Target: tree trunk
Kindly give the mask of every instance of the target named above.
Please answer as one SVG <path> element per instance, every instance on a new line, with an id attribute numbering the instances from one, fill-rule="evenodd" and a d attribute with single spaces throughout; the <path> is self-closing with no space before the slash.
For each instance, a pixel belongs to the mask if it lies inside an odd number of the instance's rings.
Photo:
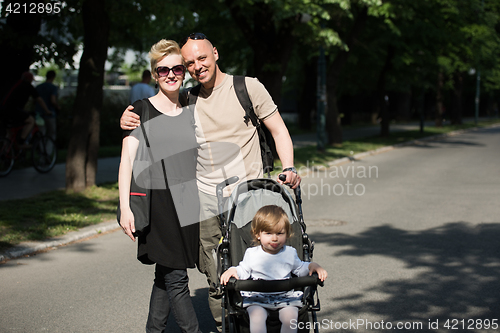
<path id="1" fill-rule="evenodd" d="M 393 45 L 389 45 L 387 51 L 386 59 L 379 76 L 377 84 L 376 97 L 376 103 L 381 120 L 381 131 L 380 133 L 381 137 L 389 137 L 389 132 L 390 116 L 388 108 L 388 102 L 386 99 L 386 95 L 385 86 L 387 74 L 392 68 L 392 61 L 394 57 L 395 53 L 395 49 Z"/>
<path id="2" fill-rule="evenodd" d="M 251 44 L 254 51 L 254 62 L 255 76 L 262 82 L 273 98 L 274 101 L 279 108 L 281 104 L 281 94 L 283 79 L 288 64 L 291 57 L 295 40 L 292 35 L 293 25 L 297 22 L 292 18 L 280 22 L 279 30 L 272 21 L 272 14 L 264 9 L 255 17 L 255 21 L 254 33 L 251 39 Z"/>
<path id="3" fill-rule="evenodd" d="M 325 119 L 327 136 L 327 143 L 330 145 L 341 145 L 343 141 L 341 123 L 341 119 L 340 114 L 338 109 L 337 92 L 337 86 L 332 84 L 327 86 L 328 100 L 327 107 L 327 111 Z"/>
<path id="4" fill-rule="evenodd" d="M 239 5 L 235 4 L 234 0 L 226 0 L 225 2 L 231 13 L 233 19 L 247 40 L 254 53 L 253 63 L 254 73 L 248 73 L 248 75 L 257 77 L 271 95 L 275 104 L 280 107 L 281 101 L 282 79 L 285 73 L 294 47 L 293 26 L 300 22 L 297 17 L 292 17 L 276 22 L 275 14 L 271 6 L 263 2 L 258 2 L 253 4 L 253 8 L 254 14 L 250 22 L 247 15 L 242 14 L 245 9 Z M 267 142 L 274 156 L 278 157 L 273 137 L 264 125 L 263 126 Z"/>
<path id="5" fill-rule="evenodd" d="M 436 105 L 435 126 L 438 127 L 442 127 L 443 125 L 443 113 L 444 109 L 443 100 L 443 94 L 442 90 L 443 90 L 444 79 L 444 75 L 441 70 L 438 74 L 437 81 L 436 101 Z"/>
<path id="6" fill-rule="evenodd" d="M 107 56 L 108 40 L 110 28 L 109 18 L 105 9 L 105 1 L 99 0 L 85 0 L 82 6 L 82 13 L 84 29 L 84 50 L 80 63 L 77 92 L 74 107 L 74 113 L 71 138 L 69 143 L 66 168 L 66 189 L 78 192 L 90 186 L 95 185 L 97 166 L 97 155 L 99 147 L 100 110 L 102 106 L 104 74 L 104 66 Z"/>
<path id="7" fill-rule="evenodd" d="M 298 124 L 301 129 L 306 130 L 310 130 L 312 125 L 311 120 L 311 116 L 316 109 L 317 89 L 317 84 L 305 84 L 303 90 L 299 99 L 298 108 Z M 317 67 L 318 57 L 312 57 L 308 63 L 304 63 L 301 70 L 305 78 L 306 77 L 312 77 L 317 78 Z M 311 82 L 316 82 L 316 80 L 311 80 Z"/>
<path id="8" fill-rule="evenodd" d="M 250 22 L 248 16 L 241 12 L 245 10 L 241 5 L 235 4 L 235 0 L 226 0 L 225 2 L 230 11 L 234 21 L 242 32 L 248 42 L 254 53 L 253 64 L 254 72 L 248 74 L 258 78 L 260 82 L 264 85 L 272 97 L 276 105 L 280 106 L 281 102 L 281 97 L 282 79 L 286 71 L 293 50 L 295 39 L 293 35 L 294 25 L 300 24 L 299 17 L 290 17 L 277 22 L 275 18 L 275 13 L 271 6 L 264 2 L 257 2 L 252 5 L 252 10 L 254 14 Z"/>
<path id="9" fill-rule="evenodd" d="M 463 73 L 458 71 L 454 74 L 454 86 L 453 103 L 452 107 L 450 111 L 450 116 L 451 124 L 457 125 L 462 123 L 462 104 L 463 82 Z"/>
<path id="10" fill-rule="evenodd" d="M 329 67 L 327 73 L 327 90 L 328 98 L 326 120 L 326 129 L 328 137 L 328 144 L 342 144 L 342 130 L 340 124 L 340 116 L 338 111 L 337 98 L 337 90 L 340 74 L 347 61 L 349 56 L 349 52 L 340 51 Z M 348 48 L 351 50 L 357 37 L 360 34 L 364 27 L 368 18 L 368 11 L 366 7 L 363 7 L 358 14 L 348 37 L 345 42 Z"/>

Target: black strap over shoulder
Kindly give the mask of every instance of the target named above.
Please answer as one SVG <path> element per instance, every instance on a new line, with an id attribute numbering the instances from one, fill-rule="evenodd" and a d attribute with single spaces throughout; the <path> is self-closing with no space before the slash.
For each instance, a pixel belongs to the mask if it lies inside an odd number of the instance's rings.
<path id="1" fill-rule="evenodd" d="M 274 158 L 271 150 L 267 142 L 265 133 L 261 123 L 255 113 L 252 102 L 250 99 L 245 80 L 245 76 L 233 76 L 233 82 L 236 95 L 241 105 L 245 111 L 245 117 L 244 117 L 246 125 L 250 120 L 255 128 L 256 127 L 258 133 L 264 172 L 267 173 L 270 179 L 270 171 L 274 171 Z"/>
<path id="2" fill-rule="evenodd" d="M 245 122 L 248 124 L 249 119 L 251 121 L 254 127 L 260 127 L 260 123 L 256 115 L 254 110 L 253 105 L 249 97 L 249 96 L 245 81 L 245 76 L 234 76 L 233 79 L 234 87 L 236 95 L 241 105 L 245 111 L 246 115 L 245 116 Z"/>
<path id="3" fill-rule="evenodd" d="M 149 120 L 149 105 L 146 99 L 142 99 L 142 115 L 140 115 L 140 119 L 141 123 L 140 124 L 142 132 L 143 135 L 145 140 L 147 153 L 150 160 L 153 161 L 153 158 L 152 153 L 150 149 L 150 145 L 144 124 L 148 122 Z M 145 159 L 146 156 L 139 156 L 139 158 L 144 159 Z M 140 155 L 144 155 L 144 153 L 143 152 L 139 152 Z"/>
<path id="4" fill-rule="evenodd" d="M 196 101 L 199 95 L 201 88 L 201 84 L 199 84 L 196 86 L 191 88 L 188 92 L 188 105 L 190 106 L 196 104 Z"/>

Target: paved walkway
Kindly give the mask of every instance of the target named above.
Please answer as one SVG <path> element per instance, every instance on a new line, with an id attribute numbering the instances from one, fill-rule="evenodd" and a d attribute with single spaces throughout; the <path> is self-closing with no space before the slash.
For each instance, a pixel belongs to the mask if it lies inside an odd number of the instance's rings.
<path id="1" fill-rule="evenodd" d="M 18 170 L 14 170 L 6 177 L 0 179 L 0 200 L 18 199 L 30 197 L 43 192 L 59 189 L 64 189 L 65 185 L 65 164 L 59 164 L 50 172 L 46 174 L 40 174 L 33 168 L 29 168 Z M 50 248 L 52 248 L 90 237 L 105 232 L 117 229 L 118 228 L 116 220 L 103 222 L 97 225 L 89 226 L 62 236 L 38 242 L 25 242 L 0 254 L 0 262 L 9 259 L 17 258 Z M 116 182 L 118 175 L 119 157 L 99 159 L 98 166 L 97 183 L 112 182 Z M 377 135 L 380 130 L 379 126 L 370 126 L 343 130 L 343 137 L 345 141 L 349 140 Z M 317 144 L 315 134 L 306 134 L 293 137 L 294 147 L 301 147 L 313 145 Z M 419 124 L 408 124 L 404 125 L 391 125 L 391 132 L 410 130 L 419 128 Z M 356 159 L 361 159 L 367 156 L 390 150 L 394 147 L 385 147 L 372 152 L 359 153 L 353 157 Z M 335 161 L 331 163 L 344 163 L 346 158 Z M 432 122 L 425 125 L 432 126 Z M 463 131 L 457 131 L 457 134 Z"/>
<path id="2" fill-rule="evenodd" d="M 308 234 L 315 243 L 314 259 L 330 273 L 325 286 L 320 288 L 321 310 L 318 315 L 321 333 L 338 332 L 367 333 L 400 331 L 422 333 L 450 332 L 443 327 L 448 318 L 471 318 L 484 325 L 486 318 L 497 318 L 500 311 L 500 248 L 500 207 L 498 203 L 500 184 L 498 169 L 500 162 L 500 126 L 467 132 L 460 135 L 421 140 L 412 145 L 362 159 L 354 163 L 338 167 L 339 171 L 377 169 L 376 173 L 365 175 L 347 172 L 339 177 L 324 173 L 303 177 L 303 205 Z M 144 332 L 155 266 L 143 265 L 136 259 L 136 245 L 119 230 L 27 258 L 20 258 L 0 265 L 0 332 Z M 207 301 L 207 285 L 205 276 L 194 269 L 189 271 L 189 286 L 200 328 L 206 333 L 215 331 Z M 171 319 L 166 332 L 179 332 Z M 349 324 L 358 323 L 355 329 L 334 329 Z M 499 330 L 474 329 L 469 332 L 495 332 Z"/>

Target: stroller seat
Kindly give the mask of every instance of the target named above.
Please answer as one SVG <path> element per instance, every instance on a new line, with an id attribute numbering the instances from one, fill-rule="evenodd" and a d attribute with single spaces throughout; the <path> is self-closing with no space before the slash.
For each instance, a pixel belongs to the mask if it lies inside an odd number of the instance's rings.
<path id="1" fill-rule="evenodd" d="M 223 205 L 222 188 L 231 183 L 230 179 L 218 185 L 219 212 L 221 219 L 221 226 L 223 238 L 218 249 L 219 257 L 219 276 L 230 267 L 238 265 L 242 259 L 247 248 L 253 246 L 251 232 L 251 222 L 256 212 L 262 207 L 268 205 L 276 205 L 284 209 L 288 216 L 290 222 L 292 233 L 286 244 L 295 248 L 300 259 L 304 261 L 311 261 L 313 246 L 306 232 L 306 226 L 303 220 L 299 187 L 295 192 L 295 201 L 288 189 L 271 179 L 265 178 L 251 180 L 238 185 Z M 312 315 L 312 321 L 317 322 L 316 313 L 320 308 L 317 290 L 317 285 L 323 285 L 316 275 L 311 276 L 295 277 L 284 280 L 239 280 L 231 278 L 228 284 L 223 288 L 223 313 L 227 313 L 229 332 L 236 333 L 249 332 L 248 317 L 240 291 L 273 292 L 299 290 L 303 291 L 302 304 L 299 310 L 299 322 L 310 322 L 309 311 Z M 281 324 L 277 315 L 278 311 L 271 311 L 268 320 L 268 332 L 279 331 Z M 319 325 L 300 325 L 299 327 L 318 326 Z"/>

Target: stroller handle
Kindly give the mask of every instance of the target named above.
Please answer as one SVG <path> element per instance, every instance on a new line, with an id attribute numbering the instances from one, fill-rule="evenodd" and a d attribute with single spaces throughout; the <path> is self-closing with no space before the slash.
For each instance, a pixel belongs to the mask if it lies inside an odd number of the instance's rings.
<path id="1" fill-rule="evenodd" d="M 231 185 L 235 183 L 239 180 L 239 178 L 238 176 L 234 176 L 227 179 L 226 179 L 220 183 L 216 186 L 216 194 L 219 195 L 219 192 L 222 196 L 222 190 L 227 186 Z"/>
<path id="2" fill-rule="evenodd" d="M 239 178 L 238 176 L 234 176 L 228 179 L 227 179 L 220 183 L 216 186 L 216 194 L 218 205 L 218 212 L 221 217 L 222 217 L 223 211 L 223 189 L 228 186 L 238 182 Z"/>
<path id="3" fill-rule="evenodd" d="M 315 286 L 317 285 L 324 286 L 324 282 L 320 280 L 316 274 L 312 276 L 294 277 L 289 279 L 281 280 L 238 280 L 234 278 L 230 279 L 226 286 L 227 290 L 242 291 L 271 292 L 287 291 L 307 286 Z"/>
<path id="4" fill-rule="evenodd" d="M 301 192 L 301 188 L 299 184 L 294 190 L 295 197 L 299 212 L 299 222 L 300 222 L 304 232 L 306 231 L 306 226 L 304 222 L 303 223 L 302 203 Z M 284 182 L 286 180 L 286 176 L 285 174 L 281 174 L 278 176 L 279 180 L 280 180 Z"/>

